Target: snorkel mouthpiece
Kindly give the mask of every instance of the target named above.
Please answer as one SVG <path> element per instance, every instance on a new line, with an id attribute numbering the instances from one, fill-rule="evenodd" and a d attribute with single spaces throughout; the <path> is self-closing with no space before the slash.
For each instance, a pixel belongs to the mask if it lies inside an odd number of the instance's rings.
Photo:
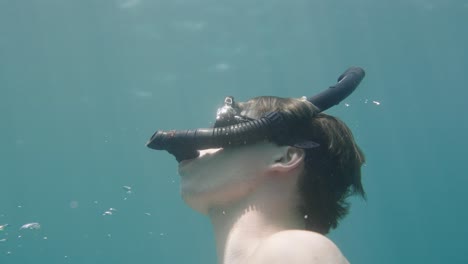
<path id="1" fill-rule="evenodd" d="M 236 105 L 233 97 L 226 97 L 223 107 L 218 110 L 215 126 L 214 128 L 206 128 L 191 130 L 186 130 L 156 131 L 147 143 L 147 147 L 157 150 L 166 150 L 175 157 L 178 162 L 185 160 L 197 158 L 199 155 L 199 150 L 213 148 L 226 148 L 232 146 L 237 146 L 254 143 L 266 140 L 274 142 L 281 145 L 291 145 L 300 148 L 313 148 L 320 145 L 312 141 L 300 142 L 294 142 L 291 136 L 296 128 L 289 120 L 286 120 L 280 112 L 272 112 L 265 115 L 259 119 L 251 119 L 240 115 L 240 110 Z M 319 109 L 319 112 L 325 111 L 331 107 L 338 104 L 353 92 L 362 80 L 365 74 L 363 69 L 356 67 L 351 67 L 338 78 L 339 82 L 320 93 L 307 99 Z"/>
<path id="2" fill-rule="evenodd" d="M 183 160 L 193 159 L 199 156 L 199 151 L 190 144 L 190 139 L 195 138 L 190 136 L 192 130 L 182 131 L 170 130 L 172 131 L 159 131 L 155 132 L 147 144 L 147 147 L 157 150 L 165 150 L 176 157 L 176 160 L 179 162 Z"/>

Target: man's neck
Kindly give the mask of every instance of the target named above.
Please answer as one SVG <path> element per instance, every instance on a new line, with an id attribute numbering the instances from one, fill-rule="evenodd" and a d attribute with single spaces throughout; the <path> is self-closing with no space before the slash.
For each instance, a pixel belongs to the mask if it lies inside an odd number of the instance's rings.
<path id="1" fill-rule="evenodd" d="M 302 217 L 296 214 L 298 212 L 291 211 L 293 200 L 287 197 L 284 193 L 280 197 L 271 195 L 271 190 L 262 190 L 242 200 L 228 206 L 222 206 L 211 209 L 209 213 L 216 237 L 218 260 L 218 264 L 228 264 L 247 263 L 249 257 L 253 255 L 258 247 L 264 240 L 273 234 L 281 231 L 295 229 L 304 229 L 304 223 Z"/>

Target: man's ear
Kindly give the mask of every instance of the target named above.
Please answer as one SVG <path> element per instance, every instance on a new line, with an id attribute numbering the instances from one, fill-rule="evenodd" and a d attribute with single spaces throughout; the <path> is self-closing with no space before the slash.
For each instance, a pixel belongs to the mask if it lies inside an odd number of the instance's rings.
<path id="1" fill-rule="evenodd" d="M 305 158 L 305 151 L 299 148 L 287 146 L 280 147 L 280 151 L 273 157 L 274 159 L 269 167 L 273 171 L 282 172 L 286 172 L 293 171 L 301 165 Z"/>

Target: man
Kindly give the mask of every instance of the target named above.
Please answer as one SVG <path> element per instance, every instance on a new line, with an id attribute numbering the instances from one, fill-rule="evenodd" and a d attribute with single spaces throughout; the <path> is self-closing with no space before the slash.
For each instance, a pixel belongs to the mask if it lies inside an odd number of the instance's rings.
<path id="1" fill-rule="evenodd" d="M 186 131 L 178 134 L 174 131 L 156 133 L 148 144 L 152 148 L 169 150 L 179 161 L 179 173 L 181 177 L 181 193 L 184 200 L 191 208 L 209 217 L 215 232 L 219 263 L 230 264 L 337 263 L 349 263 L 334 243 L 324 236 L 348 213 L 347 196 L 356 193 L 364 196 L 360 169 L 365 160 L 348 127 L 338 119 L 320 112 L 341 100 L 353 91 L 365 74 L 362 70 L 353 68 L 342 74 L 341 80 L 334 88 L 345 90 L 352 86 L 351 92 L 327 102 L 333 95 L 327 95 L 325 99 L 290 99 L 274 97 L 258 97 L 244 103 L 235 103 L 232 97 L 226 98 L 224 107 L 219 110 L 214 130 Z M 173 141 L 172 145 L 163 147 L 157 146 L 156 141 L 162 144 Z M 277 127 L 274 120 L 280 120 Z M 214 145 L 218 148 L 207 148 Z M 184 140 L 177 139 L 178 135 Z"/>

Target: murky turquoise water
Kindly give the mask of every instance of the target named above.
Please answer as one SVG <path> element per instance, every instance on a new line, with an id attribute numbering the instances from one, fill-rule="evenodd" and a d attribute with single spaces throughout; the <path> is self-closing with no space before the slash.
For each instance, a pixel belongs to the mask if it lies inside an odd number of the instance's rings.
<path id="1" fill-rule="evenodd" d="M 208 220 L 190 210 L 179 198 L 176 162 L 170 155 L 145 148 L 145 142 L 156 129 L 208 127 L 225 95 L 234 95 L 240 101 L 260 94 L 293 97 L 311 95 L 332 84 L 349 65 L 366 68 L 367 76 L 357 91 L 342 104 L 329 111 L 347 122 L 366 153 L 368 162 L 364 170 L 364 182 L 369 201 L 354 200 L 351 214 L 331 236 L 352 263 L 468 263 L 466 240 L 468 234 L 465 190 L 467 183 L 467 93 L 468 0 L 328 1 L 298 0 L 101 0 L 0 0 L 0 225 L 9 224 L 0 231 L 0 263 L 216 263 L 215 246 Z M 40 229 L 19 229 L 26 223 L 40 223 Z"/>

